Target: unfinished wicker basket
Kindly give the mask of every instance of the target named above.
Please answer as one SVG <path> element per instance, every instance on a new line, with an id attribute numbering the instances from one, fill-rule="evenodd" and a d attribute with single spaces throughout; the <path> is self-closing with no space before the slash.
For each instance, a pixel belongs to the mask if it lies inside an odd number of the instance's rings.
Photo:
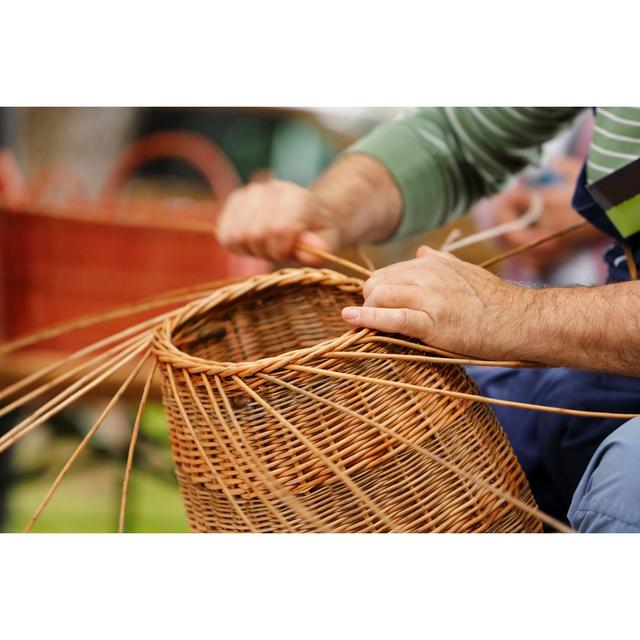
<path id="1" fill-rule="evenodd" d="M 478 393 L 463 369 L 424 345 L 363 330 L 349 329 L 339 316 L 342 307 L 361 303 L 362 281 L 323 269 L 288 269 L 225 287 L 167 319 L 154 335 L 154 350 L 163 378 L 163 392 L 178 480 L 192 530 L 200 532 L 427 532 L 537 532 L 542 528 L 527 481 L 495 416 L 486 404 L 455 396 L 455 392 Z"/>
<path id="2" fill-rule="evenodd" d="M 421 343 L 365 330 L 350 329 L 339 319 L 342 306 L 360 303 L 363 282 L 329 270 L 291 269 L 243 280 L 207 283 L 170 291 L 106 312 L 80 318 L 1 344 L 0 357 L 49 339 L 138 313 L 178 306 L 78 350 L 0 390 L 0 418 L 39 399 L 37 408 L 0 436 L 0 454 L 105 381 L 128 374 L 57 475 L 24 530 L 31 531 L 67 475 L 113 409 L 142 373 L 145 380 L 132 428 L 122 485 L 118 531 L 125 531 L 128 491 L 142 418 L 157 372 L 160 368 L 178 480 L 193 531 L 457 531 L 541 531 L 541 523 L 559 532 L 572 532 L 565 523 L 538 509 L 508 441 L 487 405 L 594 419 L 631 420 L 638 414 L 532 404 L 480 395 L 459 365 L 514 367 L 545 366 L 524 360 L 496 361 L 452 354 Z M 584 226 L 579 222 L 481 263 L 485 267 Z M 369 277 L 373 266 L 365 268 L 312 247 L 299 245 L 300 249 Z"/>

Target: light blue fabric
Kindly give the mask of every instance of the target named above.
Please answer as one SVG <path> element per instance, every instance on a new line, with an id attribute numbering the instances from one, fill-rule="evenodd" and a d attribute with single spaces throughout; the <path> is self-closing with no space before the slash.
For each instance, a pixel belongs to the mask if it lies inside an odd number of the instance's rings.
<path id="1" fill-rule="evenodd" d="M 635 418 L 617 429 L 603 441 L 592 458 L 574 494 L 568 514 L 570 523 L 575 530 L 582 533 L 640 533 L 640 418 Z"/>

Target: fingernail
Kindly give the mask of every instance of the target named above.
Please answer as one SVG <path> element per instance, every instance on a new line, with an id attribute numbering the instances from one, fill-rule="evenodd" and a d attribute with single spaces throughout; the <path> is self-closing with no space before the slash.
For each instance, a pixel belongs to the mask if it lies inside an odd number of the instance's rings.
<path id="1" fill-rule="evenodd" d="M 359 308 L 355 307 L 347 307 L 342 310 L 342 315 L 343 319 L 348 320 L 354 320 L 358 318 L 360 314 Z"/>

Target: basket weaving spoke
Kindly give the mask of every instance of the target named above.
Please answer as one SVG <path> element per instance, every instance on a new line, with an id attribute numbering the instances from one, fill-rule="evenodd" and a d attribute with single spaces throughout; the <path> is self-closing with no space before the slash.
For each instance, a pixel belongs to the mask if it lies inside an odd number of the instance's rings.
<path id="1" fill-rule="evenodd" d="M 137 335 L 106 351 L 99 354 L 93 358 L 82 362 L 75 367 L 60 374 L 53 379 L 44 384 L 21 396 L 14 401 L 4 406 L 0 410 L 0 417 L 4 416 L 12 411 L 62 383 L 66 380 L 71 379 L 81 372 L 87 369 L 94 370 L 102 362 L 108 358 L 122 352 L 135 343 L 140 341 L 140 336 Z M 57 365 L 54 369 L 64 366 L 64 362 Z M 148 339 L 152 336 L 148 331 L 146 336 Z M 44 374 L 40 373 L 39 377 Z"/>
<path id="2" fill-rule="evenodd" d="M 89 346 L 79 350 L 60 360 L 52 363 L 8 387 L 0 391 L 0 400 L 1 400 L 28 386 L 37 380 L 58 369 L 72 362 L 103 348 L 123 340 L 131 336 L 135 336 L 145 331 L 147 335 L 158 327 L 162 319 L 172 314 L 163 314 L 160 316 L 155 317 L 112 335 Z M 120 347 L 125 343 L 121 342 Z"/>
<path id="3" fill-rule="evenodd" d="M 146 336 L 140 341 L 135 343 L 119 354 L 80 379 L 46 403 L 28 417 L 15 426 L 0 439 L 0 453 L 20 439 L 71 404 L 108 378 L 142 352 L 149 348 L 150 338 Z"/>
<path id="4" fill-rule="evenodd" d="M 235 277 L 222 280 L 208 281 L 187 287 L 175 288 L 143 299 L 139 299 L 123 305 L 101 312 L 79 317 L 13 340 L 0 345 L 0 356 L 31 345 L 96 325 L 150 311 L 166 306 L 171 306 L 185 303 L 199 298 L 204 293 L 241 280 L 242 278 Z M 183 230 L 190 227 L 210 235 L 212 231 L 212 225 L 203 221 L 183 219 L 177 220 L 174 215 L 166 220 L 164 225 L 169 229 Z M 124 224 L 128 222 L 135 225 L 157 227 L 160 222 L 156 216 L 145 223 L 142 215 L 138 215 L 127 218 L 119 218 L 119 224 Z M 80 222 L 87 220 L 84 214 L 79 218 Z"/>
<path id="5" fill-rule="evenodd" d="M 42 502 L 23 531 L 30 532 L 32 528 L 48 504 L 60 485 L 60 484 L 74 463 L 103 423 L 107 416 L 134 379 L 150 356 L 150 350 L 146 352 L 113 397 L 112 397 L 101 414 L 74 451 L 54 481 Z"/>
<path id="6" fill-rule="evenodd" d="M 389 345 L 394 345 L 408 348 L 413 352 L 424 352 L 438 355 L 446 358 L 445 362 L 451 364 L 473 364 L 479 366 L 490 366 L 512 368 L 547 368 L 547 366 L 539 363 L 519 360 L 507 361 L 487 360 L 471 358 L 462 354 L 458 354 L 431 346 L 420 342 L 403 339 L 395 337 L 380 335 L 369 335 L 360 341 L 362 345 L 374 343 Z M 395 354 L 380 354 L 383 356 L 393 355 Z"/>
<path id="7" fill-rule="evenodd" d="M 28 335 L 0 345 L 0 355 L 5 355 L 12 352 L 52 338 L 83 329 L 99 324 L 166 306 L 182 303 L 201 297 L 199 293 L 193 293 L 154 299 L 150 302 L 138 303 L 133 303 L 124 307 L 93 315 L 87 316 Z M 144 326 L 148 327 L 157 325 L 162 318 L 169 316 L 177 310 L 163 314 L 129 328 L 107 339 L 113 340 L 124 334 L 128 334 Z M 93 349 L 97 348 L 95 344 L 88 348 Z"/>
<path id="8" fill-rule="evenodd" d="M 360 377 L 360 379 L 380 385 L 443 395 L 454 398 L 467 399 L 489 404 L 543 412 L 583 417 L 625 419 L 629 420 L 640 416 L 640 414 L 633 414 L 609 412 L 600 412 L 579 410 L 502 400 L 458 391 L 439 389 L 427 386 L 415 385 L 389 380 L 367 377 Z M 347 379 L 356 379 L 353 375 L 301 365 L 287 364 L 287 368 L 295 371 L 317 373 L 331 377 Z"/>
<path id="9" fill-rule="evenodd" d="M 374 335 L 368 335 L 360 341 L 362 345 L 373 343 L 398 346 L 407 348 L 414 352 L 424 352 L 446 357 L 451 358 L 461 358 L 465 355 L 452 352 L 442 349 L 414 340 L 405 339 L 383 335 L 372 334 Z"/>
<path id="10" fill-rule="evenodd" d="M 429 363 L 436 364 L 455 364 L 469 366 L 488 366 L 497 367 L 520 368 L 524 367 L 528 368 L 543 367 L 545 365 L 538 365 L 534 363 L 515 361 L 487 361 L 478 359 L 429 356 L 402 354 L 388 354 L 347 351 L 328 352 L 327 356 L 332 357 L 350 359 L 359 359 L 393 360 L 400 361 Z"/>
<path id="11" fill-rule="evenodd" d="M 135 451 L 139 433 L 142 416 L 147 402 L 152 381 L 156 371 L 157 364 L 155 360 L 147 376 L 132 431 L 127 457 L 121 495 L 121 501 L 118 524 L 118 532 L 123 534 L 124 530 L 129 486 Z"/>
<path id="12" fill-rule="evenodd" d="M 204 460 L 216 483 L 225 495 L 229 504 L 247 526 L 252 533 L 257 531 L 228 489 L 212 463 L 188 416 L 176 387 L 175 379 L 169 366 L 167 369 L 167 375 L 170 381 L 171 390 L 181 415 L 190 434 L 199 451 L 202 460 Z M 216 431 L 211 422 L 207 413 L 199 399 L 197 394 L 194 389 L 188 372 L 183 371 L 183 376 L 192 398 L 199 410 L 201 415 L 209 427 L 211 432 L 215 438 Z"/>

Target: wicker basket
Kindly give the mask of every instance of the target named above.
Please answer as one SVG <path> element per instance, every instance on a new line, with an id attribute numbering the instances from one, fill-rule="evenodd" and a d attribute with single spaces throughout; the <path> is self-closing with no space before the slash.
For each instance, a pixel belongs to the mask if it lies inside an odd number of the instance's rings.
<path id="1" fill-rule="evenodd" d="M 476 392 L 463 368 L 428 357 L 425 346 L 365 330 L 349 330 L 340 318 L 340 308 L 361 302 L 362 281 L 327 270 L 291 269 L 260 276 L 217 290 L 204 300 L 189 305 L 155 332 L 154 349 L 163 377 L 163 392 L 177 474 L 192 530 L 199 532 L 388 532 L 538 532 L 541 528 L 527 481 L 495 416 L 485 404 L 447 395 L 448 391 Z"/>

